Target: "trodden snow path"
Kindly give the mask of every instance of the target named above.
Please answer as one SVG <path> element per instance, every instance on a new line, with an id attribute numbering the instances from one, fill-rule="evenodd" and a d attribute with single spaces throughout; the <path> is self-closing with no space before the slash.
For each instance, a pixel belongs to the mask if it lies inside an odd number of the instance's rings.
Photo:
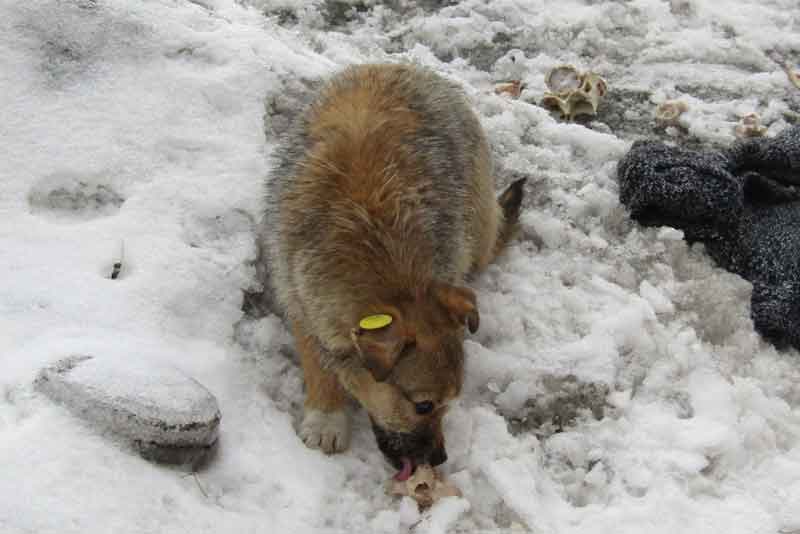
<path id="1" fill-rule="evenodd" d="M 0 533 L 448 532 L 625 533 L 787 533 L 800 530 L 800 359 L 795 351 L 778 352 L 755 335 L 749 316 L 749 284 L 714 267 L 700 248 L 689 248 L 674 230 L 638 228 L 617 201 L 615 165 L 633 139 L 650 134 L 694 146 L 728 144 L 739 116 L 757 110 L 772 135 L 798 118 L 800 95 L 775 59 L 800 62 L 800 9 L 795 0 L 484 1 L 360 3 L 321 1 L 148 0 L 45 0 L 0 3 L 0 491 Z M 331 458 L 305 448 L 294 433 L 303 393 L 289 334 L 276 316 L 251 321 L 240 314 L 241 290 L 253 286 L 254 230 L 268 154 L 295 101 L 298 80 L 320 76 L 351 62 L 415 60 L 461 82 L 474 101 L 496 150 L 501 183 L 520 173 L 531 177 L 521 239 L 477 282 L 482 329 L 467 341 L 468 364 L 465 391 L 446 419 L 449 458 L 443 470 L 465 495 L 438 503 L 427 515 L 382 493 L 391 471 L 379 454 L 363 414 L 358 415 L 349 452 Z M 149 463 L 33 390 L 39 369 L 76 352 L 124 360 L 143 358 L 179 368 L 216 394 L 222 414 L 219 450 L 214 462 L 195 476 Z M 611 89 L 596 121 L 586 125 L 562 123 L 537 105 L 549 67 L 570 62 L 603 75 Z M 689 105 L 682 130 L 656 129 L 652 117 L 657 102 L 680 97 Z M 517 101 L 492 94 L 493 83 L 521 78 L 528 87 Z M 267 94 L 269 121 L 266 136 L 261 123 Z M 120 256 L 124 264 L 116 281 L 109 277 Z"/>

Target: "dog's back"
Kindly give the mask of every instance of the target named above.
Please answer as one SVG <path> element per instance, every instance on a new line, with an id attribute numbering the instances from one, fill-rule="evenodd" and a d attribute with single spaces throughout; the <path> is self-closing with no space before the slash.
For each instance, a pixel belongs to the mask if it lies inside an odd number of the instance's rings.
<path id="1" fill-rule="evenodd" d="M 489 150 L 483 132 L 463 93 L 454 85 L 430 71 L 406 65 L 366 65 L 349 68 L 331 79 L 276 152 L 272 176 L 268 184 L 268 207 L 262 232 L 268 246 L 268 256 L 274 289 L 290 318 L 302 319 L 328 348 L 349 346 L 348 332 L 364 310 L 396 299 L 415 298 L 415 292 L 432 280 L 459 284 L 470 269 L 486 265 L 493 255 L 502 218 L 493 191 Z"/>

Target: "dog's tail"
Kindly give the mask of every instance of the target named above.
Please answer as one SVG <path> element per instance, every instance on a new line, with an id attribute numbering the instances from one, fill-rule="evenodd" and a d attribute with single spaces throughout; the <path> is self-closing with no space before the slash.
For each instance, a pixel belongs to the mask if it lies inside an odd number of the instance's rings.
<path id="1" fill-rule="evenodd" d="M 499 231 L 495 249 L 497 255 L 515 236 L 519 228 L 519 219 L 524 193 L 524 188 L 527 178 L 522 178 L 515 181 L 505 189 L 505 190 L 498 198 L 498 203 L 501 209 L 503 217 Z"/>

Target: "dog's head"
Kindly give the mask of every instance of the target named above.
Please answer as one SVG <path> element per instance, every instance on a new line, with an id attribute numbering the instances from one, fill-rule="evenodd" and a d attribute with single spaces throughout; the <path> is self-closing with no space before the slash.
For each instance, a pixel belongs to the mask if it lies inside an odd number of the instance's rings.
<path id="1" fill-rule="evenodd" d="M 415 465 L 425 463 L 436 465 L 443 463 L 447 458 L 442 430 L 442 420 L 449 402 L 460 393 L 463 377 L 463 338 L 465 326 L 475 333 L 480 322 L 474 293 L 470 289 L 436 282 L 410 300 L 388 305 L 379 311 L 384 320 L 375 325 L 361 323 L 352 330 L 353 342 L 364 364 L 358 379 L 353 371 L 344 383 L 368 411 L 379 448 L 390 463 L 400 470 L 399 477 L 409 476 Z"/>

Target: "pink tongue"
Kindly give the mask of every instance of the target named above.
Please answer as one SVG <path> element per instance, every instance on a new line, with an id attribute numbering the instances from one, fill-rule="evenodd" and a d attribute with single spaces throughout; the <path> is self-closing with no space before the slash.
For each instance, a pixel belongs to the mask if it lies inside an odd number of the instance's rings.
<path id="1" fill-rule="evenodd" d="M 401 458 L 402 466 L 401 470 L 395 475 L 395 479 L 402 482 L 407 480 L 411 476 L 413 468 L 413 464 L 408 457 Z"/>

